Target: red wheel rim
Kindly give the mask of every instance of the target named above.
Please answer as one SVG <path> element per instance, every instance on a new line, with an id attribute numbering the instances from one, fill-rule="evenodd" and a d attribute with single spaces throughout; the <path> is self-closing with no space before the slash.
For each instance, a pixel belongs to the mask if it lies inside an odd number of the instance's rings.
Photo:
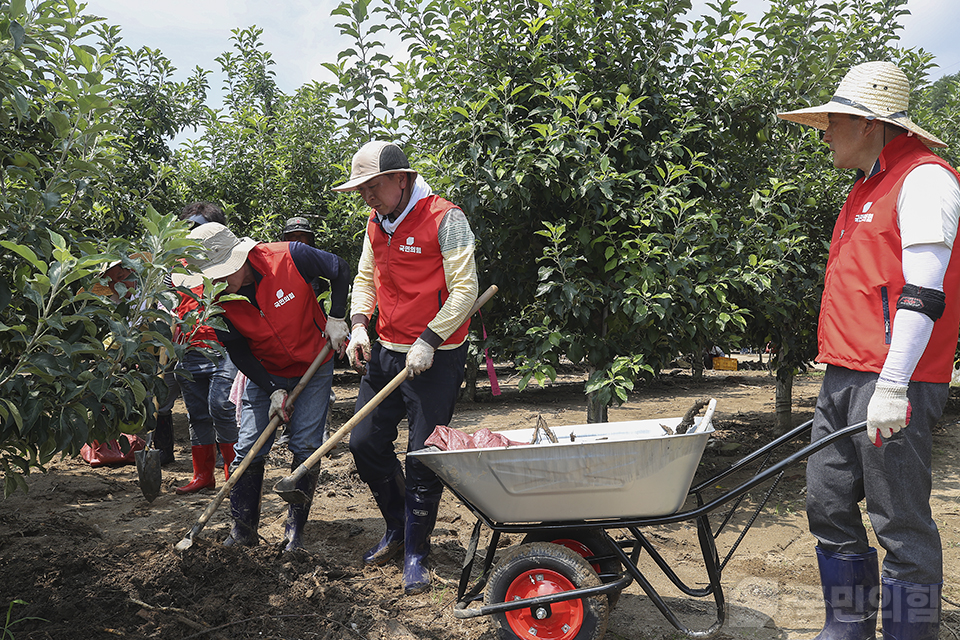
<path id="1" fill-rule="evenodd" d="M 551 542 L 565 547 L 579 554 L 581 557 L 586 558 L 593 556 L 594 554 L 589 548 L 577 540 L 569 539 L 559 539 L 553 540 Z M 595 572 L 600 573 L 600 566 L 596 563 L 591 564 L 591 565 Z"/>
<path id="2" fill-rule="evenodd" d="M 537 619 L 531 611 L 529 607 L 506 612 L 505 616 L 512 631 L 522 640 L 572 640 L 578 634 L 583 623 L 584 614 L 582 602 L 578 599 L 549 604 L 550 615 L 543 619 Z M 560 573 L 547 569 L 535 569 L 523 572 L 512 581 L 505 595 L 505 602 L 558 593 L 575 589 L 574 585 Z"/>

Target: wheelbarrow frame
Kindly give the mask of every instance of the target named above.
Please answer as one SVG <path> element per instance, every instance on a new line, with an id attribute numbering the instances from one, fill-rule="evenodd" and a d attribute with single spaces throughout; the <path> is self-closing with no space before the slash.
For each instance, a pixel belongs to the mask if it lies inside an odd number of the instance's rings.
<path id="1" fill-rule="evenodd" d="M 719 631 L 725 620 L 725 602 L 722 585 L 722 571 L 768 501 L 786 469 L 841 439 L 866 429 L 866 421 L 846 427 L 802 448 L 767 467 L 765 465 L 778 449 L 809 432 L 813 421 L 809 420 L 691 488 L 686 495 L 695 499 L 695 507 L 664 516 L 511 524 L 494 521 L 441 478 L 449 490 L 477 517 L 463 563 L 453 615 L 460 620 L 528 608 L 532 610 L 555 603 L 621 591 L 636 581 L 665 618 L 680 632 L 691 638 L 707 638 Z M 584 558 L 590 563 L 616 558 L 625 570 L 618 574 L 601 574 L 602 585 L 565 591 L 548 595 L 471 607 L 473 603 L 483 599 L 482 592 L 491 574 L 500 537 L 505 534 L 558 531 L 593 530 L 602 534 L 614 554 Z M 641 527 L 679 523 L 695 520 L 702 559 L 708 580 L 708 587 L 696 588 L 686 585 L 642 532 Z M 684 595 L 700 598 L 712 595 L 716 608 L 716 620 L 706 630 L 691 630 L 685 626 L 640 569 L 637 563 L 645 550 L 660 570 Z M 729 523 L 746 493 L 753 488 L 771 480 L 775 480 L 721 562 L 715 540 Z M 704 493 L 724 479 L 754 464 L 760 467 L 747 481 L 708 501 Z M 491 534 L 477 580 L 469 589 L 483 526 L 490 528 Z M 715 531 L 710 524 L 710 513 L 736 500 Z M 607 532 L 616 529 L 629 531 L 633 539 L 616 541 Z"/>

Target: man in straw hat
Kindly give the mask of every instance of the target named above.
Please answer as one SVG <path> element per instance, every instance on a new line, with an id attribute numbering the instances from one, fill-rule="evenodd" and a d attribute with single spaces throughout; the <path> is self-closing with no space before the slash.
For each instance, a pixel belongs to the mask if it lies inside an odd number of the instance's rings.
<path id="1" fill-rule="evenodd" d="M 874 638 L 879 607 L 884 639 L 903 640 L 938 638 L 942 576 L 941 541 L 930 511 L 932 431 L 947 401 L 960 322 L 960 257 L 955 256 L 960 200 L 957 172 L 927 148 L 946 146 L 907 117 L 910 87 L 902 70 L 889 62 L 870 62 L 854 66 L 841 81 L 830 103 L 780 114 L 781 118 L 822 129 L 837 168 L 857 169 L 857 178 L 834 226 L 820 311 L 817 360 L 828 365 L 814 415 L 812 440 L 866 419 L 868 429 L 810 456 L 807 471 L 807 511 L 811 531 L 818 540 L 817 553 L 827 614 L 819 640 Z M 874 532 L 886 551 L 881 578 L 876 549 L 870 548 L 858 504 L 864 498 Z"/>
<path id="2" fill-rule="evenodd" d="M 425 566 L 442 490 L 442 483 L 424 464 L 407 457 L 405 475 L 393 448 L 399 422 L 406 416 L 409 428 L 407 451 L 420 450 L 437 425 L 449 424 L 464 373 L 469 325 L 468 314 L 478 294 L 473 233 L 461 208 L 433 194 L 428 184 L 410 166 L 406 156 L 396 144 L 380 141 L 367 142 L 353 157 L 350 179 L 333 190 L 358 192 L 371 209 L 351 301 L 352 336 L 347 351 L 352 366 L 364 373 L 356 401 L 358 410 L 406 367 L 413 374 L 352 431 L 350 445 L 361 479 L 368 483 L 387 526 L 382 540 L 364 554 L 365 564 L 383 565 L 402 549 L 404 553 L 403 583 L 406 594 L 420 593 L 428 588 L 431 576 Z M 379 310 L 377 325 L 378 343 L 371 348 L 367 326 L 375 310 Z"/>
<path id="3" fill-rule="evenodd" d="M 225 292 L 247 298 L 220 302 L 227 330 L 215 332 L 236 366 L 249 380 L 243 394 L 239 438 L 235 448 L 236 457 L 230 471 L 234 472 L 273 417 L 280 414 L 290 434 L 289 446 L 295 470 L 322 444 L 333 371 L 332 353 L 297 397 L 295 408 L 286 406 L 287 392 L 292 390 L 328 341 L 334 351 L 341 351 L 348 335 L 345 317 L 350 267 L 336 255 L 299 243 L 259 243 L 249 238 L 239 239 L 223 225 L 212 222 L 196 227 L 189 235 L 206 249 L 206 259 L 198 265 L 201 273 L 194 275 L 173 274 L 175 286 L 194 287 L 205 277 L 214 282 L 227 282 Z M 273 442 L 272 436 L 231 490 L 232 530 L 224 545 L 257 545 L 265 457 Z M 318 468 L 298 482 L 297 488 L 311 498 L 306 504 L 290 504 L 285 533 L 287 551 L 302 547 L 302 534 L 316 488 Z M 308 282 L 319 275 L 331 282 L 331 310 L 328 318 L 321 309 Z"/>

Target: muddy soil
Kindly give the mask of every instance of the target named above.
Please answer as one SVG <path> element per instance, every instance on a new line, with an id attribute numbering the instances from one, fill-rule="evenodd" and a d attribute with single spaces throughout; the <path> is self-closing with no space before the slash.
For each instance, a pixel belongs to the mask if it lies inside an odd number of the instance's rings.
<path id="1" fill-rule="evenodd" d="M 306 550 L 292 554 L 280 552 L 287 505 L 270 488 L 289 472 L 291 460 L 288 450 L 275 446 L 267 467 L 259 547 L 237 549 L 220 546 L 229 529 L 229 499 L 224 502 L 187 552 L 174 550 L 217 493 L 213 491 L 178 497 L 173 490 L 191 480 L 186 415 L 179 401 L 174 412 L 178 460 L 163 469 L 163 493 L 151 504 L 142 497 L 134 466 L 93 469 L 79 459 L 56 460 L 45 472 L 29 476 L 30 492 L 0 501 L 0 605 L 11 608 L 7 626 L 16 639 L 205 638 L 494 640 L 490 617 L 460 620 L 453 616 L 459 578 L 476 518 L 467 507 L 446 491 L 433 538 L 433 588 L 421 595 L 404 597 L 398 562 L 379 568 L 364 567 L 359 556 L 382 536 L 382 521 L 367 487 L 359 480 L 345 441 L 321 465 L 320 484 L 305 536 Z M 721 582 L 727 602 L 726 621 L 717 638 L 810 639 L 820 630 L 823 614 L 813 547 L 804 516 L 804 463 L 791 464 L 724 568 Z M 700 382 L 681 370 L 635 392 L 623 406 L 610 410 L 610 421 L 680 416 L 700 397 L 717 397 L 716 430 L 699 465 L 697 480 L 707 478 L 769 441 L 773 435 L 774 384 L 766 370 L 733 372 L 709 371 Z M 494 398 L 486 381 L 479 382 L 477 402 L 460 402 L 452 425 L 467 432 L 533 427 L 540 415 L 552 426 L 586 422 L 582 372 L 571 368 L 547 388 L 516 391 L 516 373 L 504 366 L 498 369 L 503 394 Z M 943 538 L 945 575 L 942 638 L 960 638 L 960 401 L 952 399 L 934 438 L 934 511 Z M 608 617 L 607 640 L 654 640 L 681 637 L 636 583 L 626 588 Z M 694 522 L 641 528 L 672 570 L 692 588 L 708 584 Z M 716 616 L 712 598 L 696 599 L 676 590 L 644 553 L 638 565 L 684 626 L 698 630 L 708 628 Z M 769 484 L 752 489 L 717 541 L 722 560 L 770 488 Z M 810 418 L 821 377 L 814 371 L 795 380 L 793 409 L 795 424 Z M 337 370 L 333 429 L 351 417 L 356 394 L 357 375 Z M 523 539 L 521 534 L 504 534 L 497 550 L 498 558 Z M 736 485 L 742 476 L 725 480 L 720 493 Z M 490 531 L 484 530 L 478 555 L 481 560 Z M 710 518 L 715 529 L 726 512 L 726 507 Z"/>

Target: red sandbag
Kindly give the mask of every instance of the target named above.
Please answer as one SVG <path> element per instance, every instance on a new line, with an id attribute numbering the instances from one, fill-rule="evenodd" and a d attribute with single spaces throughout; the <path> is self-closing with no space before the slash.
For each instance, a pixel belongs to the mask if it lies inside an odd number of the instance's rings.
<path id="1" fill-rule="evenodd" d="M 93 467 L 97 467 L 109 465 L 114 466 L 129 464 L 135 464 L 134 452 L 143 449 L 145 445 L 145 441 L 137 435 L 122 434 L 127 440 L 129 444 L 129 452 L 123 453 L 119 440 L 114 440 L 104 443 L 94 441 L 83 446 L 80 453 L 81 457 Z"/>
<path id="2" fill-rule="evenodd" d="M 473 439 L 477 448 L 488 448 L 516 446 L 524 443 L 513 441 L 501 434 L 494 433 L 486 428 L 482 428 L 473 434 Z"/>
<path id="3" fill-rule="evenodd" d="M 489 448 L 515 446 L 523 443 L 512 441 L 502 435 L 496 434 L 484 427 L 471 436 L 452 428 L 438 424 L 434 431 L 425 441 L 426 446 L 435 446 L 443 451 L 449 451 L 480 448 Z"/>

